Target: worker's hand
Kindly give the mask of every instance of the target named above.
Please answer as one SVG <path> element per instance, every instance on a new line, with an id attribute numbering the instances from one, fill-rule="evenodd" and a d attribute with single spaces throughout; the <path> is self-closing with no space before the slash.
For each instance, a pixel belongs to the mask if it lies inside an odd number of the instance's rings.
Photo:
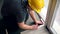
<path id="1" fill-rule="evenodd" d="M 36 24 L 37 25 L 32 25 L 32 30 L 37 30 L 38 29 L 38 25 Z"/>
<path id="2" fill-rule="evenodd" d="M 42 25 L 44 23 L 41 21 L 37 21 L 34 23 Z"/>

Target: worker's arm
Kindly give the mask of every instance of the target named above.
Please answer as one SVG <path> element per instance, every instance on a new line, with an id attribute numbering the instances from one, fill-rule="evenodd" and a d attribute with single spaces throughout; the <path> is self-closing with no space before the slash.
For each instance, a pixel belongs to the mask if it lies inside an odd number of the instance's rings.
<path id="1" fill-rule="evenodd" d="M 35 30 L 39 27 L 37 25 L 33 25 L 31 26 L 24 24 L 24 22 L 20 23 L 18 23 L 18 25 L 21 29 L 30 30 Z"/>
<path id="2" fill-rule="evenodd" d="M 29 13 L 32 18 L 36 24 L 43 24 L 41 21 L 36 19 L 34 12 L 34 10 L 33 10 L 28 6 L 27 5 L 29 12 Z"/>
<path id="3" fill-rule="evenodd" d="M 37 22 L 37 20 L 34 14 L 34 11 L 33 10 L 29 10 L 29 13 L 32 18 L 34 21 L 35 22 Z"/>

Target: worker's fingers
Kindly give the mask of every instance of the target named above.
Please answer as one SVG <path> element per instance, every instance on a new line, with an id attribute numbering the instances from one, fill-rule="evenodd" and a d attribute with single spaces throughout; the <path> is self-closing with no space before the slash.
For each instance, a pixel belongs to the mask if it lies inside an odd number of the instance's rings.
<path id="1" fill-rule="evenodd" d="M 32 25 L 32 29 L 34 30 L 38 29 L 38 25 Z"/>
<path id="2" fill-rule="evenodd" d="M 44 23 L 41 21 L 36 21 L 36 24 L 38 24 L 42 25 Z"/>

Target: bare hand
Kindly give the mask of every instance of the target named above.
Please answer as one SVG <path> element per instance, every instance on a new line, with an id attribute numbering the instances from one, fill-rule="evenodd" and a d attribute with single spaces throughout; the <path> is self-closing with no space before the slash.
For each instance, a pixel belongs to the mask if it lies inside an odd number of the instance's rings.
<path id="1" fill-rule="evenodd" d="M 32 30 L 37 30 L 38 29 L 38 25 L 32 25 Z"/>

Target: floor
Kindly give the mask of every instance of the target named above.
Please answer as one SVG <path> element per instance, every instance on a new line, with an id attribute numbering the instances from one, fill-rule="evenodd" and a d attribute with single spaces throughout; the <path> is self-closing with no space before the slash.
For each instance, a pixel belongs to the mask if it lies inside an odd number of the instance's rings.
<path id="1" fill-rule="evenodd" d="M 22 34 L 49 34 L 46 28 L 44 26 L 42 27 L 38 28 L 40 29 L 34 30 L 27 30 L 20 33 Z"/>

